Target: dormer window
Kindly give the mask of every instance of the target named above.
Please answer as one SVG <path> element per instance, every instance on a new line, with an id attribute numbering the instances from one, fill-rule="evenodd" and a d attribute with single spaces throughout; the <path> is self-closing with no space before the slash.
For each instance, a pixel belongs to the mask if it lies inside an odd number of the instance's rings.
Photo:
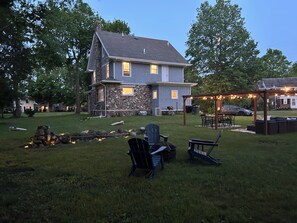
<path id="1" fill-rule="evenodd" d="M 122 72 L 123 70 L 122 75 L 125 77 L 131 77 L 131 68 L 130 70 L 131 66 L 130 63 L 126 62 L 123 62 L 122 65 Z"/>
<path id="2" fill-rule="evenodd" d="M 150 67 L 150 73 L 153 74 L 158 74 L 158 65 L 151 64 Z"/>

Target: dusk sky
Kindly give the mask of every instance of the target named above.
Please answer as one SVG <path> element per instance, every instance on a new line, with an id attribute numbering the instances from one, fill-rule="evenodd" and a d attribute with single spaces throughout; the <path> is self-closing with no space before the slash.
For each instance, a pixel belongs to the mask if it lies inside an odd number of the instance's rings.
<path id="1" fill-rule="evenodd" d="M 85 0 L 91 7 L 96 12 L 104 19 L 112 21 L 116 18 L 126 22 L 135 36 L 166 40 L 169 41 L 184 57 L 187 47 L 185 43 L 188 38 L 188 33 L 192 24 L 196 21 L 197 9 L 204 1 L 200 0 L 131 0 L 125 1 L 121 0 Z M 231 0 L 232 4 L 238 4 L 242 9 L 242 16 L 246 22 L 245 26 L 253 39 L 258 43 L 258 47 L 261 56 L 266 53 L 268 48 L 281 50 L 290 62 L 297 62 L 297 0 Z M 209 0 L 211 5 L 215 4 L 216 0 Z"/>

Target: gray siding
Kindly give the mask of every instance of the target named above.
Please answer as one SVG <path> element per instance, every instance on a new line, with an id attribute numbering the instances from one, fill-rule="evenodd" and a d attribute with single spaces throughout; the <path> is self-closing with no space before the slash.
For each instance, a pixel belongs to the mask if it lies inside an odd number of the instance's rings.
<path id="1" fill-rule="evenodd" d="M 171 67 L 173 66 L 169 67 L 169 82 L 176 82 L 183 83 L 184 81 L 183 74 L 184 70 L 183 67 Z"/>
<path id="2" fill-rule="evenodd" d="M 189 87 L 168 86 L 159 86 L 157 87 L 158 93 L 158 100 L 157 102 L 153 102 L 162 110 L 167 110 L 167 106 L 171 106 L 175 109 L 173 110 L 182 110 L 183 108 L 183 95 L 190 95 L 191 93 L 191 88 Z M 171 90 L 178 90 L 178 99 L 171 99 Z M 187 105 L 189 105 L 191 104 L 190 100 L 187 100 Z M 153 110 L 154 108 L 154 103 L 153 105 Z"/>
<path id="3" fill-rule="evenodd" d="M 131 77 L 126 77 L 122 76 L 122 62 L 114 62 L 115 64 L 115 79 L 121 81 L 125 83 L 134 83 L 145 84 L 155 82 L 161 82 L 162 80 L 162 66 L 158 64 L 158 74 L 151 74 L 150 71 L 150 64 L 131 63 Z M 173 82 L 182 83 L 184 82 L 183 75 L 184 70 L 182 67 L 178 67 L 174 66 L 176 67 L 169 67 L 169 82 Z M 111 62 L 110 67 L 110 71 L 111 71 L 113 67 Z"/>

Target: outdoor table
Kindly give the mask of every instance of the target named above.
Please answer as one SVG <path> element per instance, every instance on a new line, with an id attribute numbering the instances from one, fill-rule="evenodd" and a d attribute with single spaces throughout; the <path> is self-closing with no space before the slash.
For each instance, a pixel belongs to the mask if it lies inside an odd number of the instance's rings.
<path id="1" fill-rule="evenodd" d="M 218 114 L 218 124 L 221 124 L 223 126 L 227 125 L 229 126 L 233 126 L 231 125 L 235 124 L 235 116 L 233 115 Z M 204 126 L 208 126 L 213 127 L 215 126 L 216 119 L 215 121 L 215 115 L 205 115 Z"/>

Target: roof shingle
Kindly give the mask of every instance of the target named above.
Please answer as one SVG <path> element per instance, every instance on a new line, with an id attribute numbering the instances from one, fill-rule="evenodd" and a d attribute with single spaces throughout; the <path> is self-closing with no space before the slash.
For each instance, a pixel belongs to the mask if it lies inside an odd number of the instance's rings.
<path id="1" fill-rule="evenodd" d="M 108 55 L 111 58 L 123 58 L 133 60 L 145 61 L 150 62 L 151 61 L 162 63 L 162 62 L 185 66 L 190 64 L 180 54 L 168 41 L 164 40 L 160 40 L 133 36 L 103 31 L 97 31 L 96 33 Z"/>
<path id="2" fill-rule="evenodd" d="M 257 83 L 258 87 L 258 89 L 271 89 L 287 87 L 297 87 L 297 77 L 289 77 L 285 78 L 264 78 L 260 81 Z"/>

